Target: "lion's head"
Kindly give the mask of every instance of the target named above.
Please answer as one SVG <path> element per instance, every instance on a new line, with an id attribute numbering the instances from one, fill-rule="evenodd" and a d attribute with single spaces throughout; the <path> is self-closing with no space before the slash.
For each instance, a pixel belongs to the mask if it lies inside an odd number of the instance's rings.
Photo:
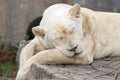
<path id="1" fill-rule="evenodd" d="M 67 56 L 72 57 L 72 56 L 81 54 L 83 50 L 82 44 L 81 40 L 83 36 L 82 25 L 82 20 L 80 14 L 80 6 L 77 4 L 76 4 L 73 6 L 68 5 L 64 4 L 57 4 L 55 5 L 54 5 L 50 7 L 44 12 L 42 22 L 41 20 L 40 26 L 34 27 L 32 30 L 34 34 L 35 35 L 41 38 L 42 42 L 45 47 L 49 49 L 52 48 L 57 48 L 61 51 Z"/>

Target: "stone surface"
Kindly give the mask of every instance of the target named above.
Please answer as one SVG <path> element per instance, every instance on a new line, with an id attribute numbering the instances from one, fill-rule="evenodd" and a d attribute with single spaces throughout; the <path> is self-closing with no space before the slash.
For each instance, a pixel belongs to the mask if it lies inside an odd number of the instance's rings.
<path id="1" fill-rule="evenodd" d="M 95 60 L 93 64 L 89 65 L 46 65 L 34 64 L 31 66 L 31 70 L 30 73 L 29 78 L 28 80 L 50 79 L 54 79 L 67 80 L 120 80 L 120 57 L 115 57 L 111 58 L 105 58 L 101 60 Z"/>
<path id="2" fill-rule="evenodd" d="M 99 60 L 93 60 L 95 61 L 91 64 L 89 65 L 69 65 L 71 64 L 63 65 L 42 65 L 33 63 L 31 66 L 31 68 L 28 78 L 28 80 L 42 80 L 46 79 L 50 80 L 48 79 L 55 80 L 53 79 L 62 80 L 120 80 L 120 57 L 106 57 L 108 58 L 104 58 Z M 22 41 L 21 41 L 18 52 L 18 56 L 18 58 L 20 53 L 22 48 L 28 43 L 30 42 Z M 17 64 L 19 62 L 19 58 L 16 59 L 18 60 Z"/>

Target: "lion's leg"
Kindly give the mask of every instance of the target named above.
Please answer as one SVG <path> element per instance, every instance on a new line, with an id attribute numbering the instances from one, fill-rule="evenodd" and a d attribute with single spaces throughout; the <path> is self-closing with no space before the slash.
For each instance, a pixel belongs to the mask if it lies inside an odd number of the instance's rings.
<path id="1" fill-rule="evenodd" d="M 38 53 L 32 57 L 25 63 L 23 67 L 21 67 L 17 75 L 16 80 L 26 80 L 27 77 L 30 69 L 30 67 L 32 63 L 43 64 L 68 64 L 66 63 L 76 64 L 76 60 L 78 59 L 72 58 L 67 57 L 58 50 L 56 49 L 50 49 L 52 50 L 48 50 L 42 51 Z"/>
<path id="2" fill-rule="evenodd" d="M 39 49 L 40 52 L 43 48 L 44 50 L 44 48 L 41 42 L 40 43 L 40 39 L 39 41 L 37 37 L 34 38 L 34 39 L 23 48 L 20 54 L 20 60 L 19 69 L 23 66 L 26 61 L 33 56 L 34 53 L 35 55 L 35 50 L 38 49 Z"/>
<path id="3" fill-rule="evenodd" d="M 34 44 L 30 42 L 30 43 L 27 44 L 22 50 L 20 54 L 20 61 L 19 68 L 21 68 L 28 59 L 33 56 L 34 52 Z"/>

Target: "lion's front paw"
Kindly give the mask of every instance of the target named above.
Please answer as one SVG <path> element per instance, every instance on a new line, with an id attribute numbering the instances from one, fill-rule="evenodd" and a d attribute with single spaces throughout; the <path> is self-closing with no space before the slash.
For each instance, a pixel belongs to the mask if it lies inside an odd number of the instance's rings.
<path id="1" fill-rule="evenodd" d="M 91 64 L 93 62 L 93 58 L 92 57 L 90 58 L 84 58 L 78 59 L 76 60 L 76 64 Z"/>
<path id="2" fill-rule="evenodd" d="M 27 77 L 21 73 L 22 74 L 18 74 L 16 77 L 16 80 L 27 80 Z"/>
<path id="3" fill-rule="evenodd" d="M 16 80 L 27 80 L 28 75 L 29 71 L 30 68 L 28 67 L 22 67 L 18 72 L 16 78 Z"/>

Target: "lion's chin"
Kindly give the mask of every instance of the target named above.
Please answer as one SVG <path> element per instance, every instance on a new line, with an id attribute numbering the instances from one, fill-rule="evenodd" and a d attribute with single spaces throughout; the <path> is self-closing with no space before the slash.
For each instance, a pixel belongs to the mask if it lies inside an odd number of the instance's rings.
<path id="1" fill-rule="evenodd" d="M 67 51 L 61 51 L 63 52 L 65 56 L 70 57 L 78 56 L 78 55 L 82 54 L 83 51 L 78 52 L 70 51 L 69 51 L 65 50 Z"/>
<path id="2" fill-rule="evenodd" d="M 74 55 L 75 56 L 82 54 L 83 51 L 79 51 L 81 52 L 75 52 Z"/>
<path id="3" fill-rule="evenodd" d="M 68 57 L 72 57 L 76 54 L 74 52 L 68 51 L 64 51 L 66 52 L 62 52 Z"/>
<path id="4" fill-rule="evenodd" d="M 82 54 L 83 51 L 82 50 L 78 51 L 77 50 L 75 51 L 70 51 L 66 49 L 60 48 L 62 47 L 57 47 L 57 49 L 59 49 L 64 55 L 68 57 L 72 57 Z"/>

